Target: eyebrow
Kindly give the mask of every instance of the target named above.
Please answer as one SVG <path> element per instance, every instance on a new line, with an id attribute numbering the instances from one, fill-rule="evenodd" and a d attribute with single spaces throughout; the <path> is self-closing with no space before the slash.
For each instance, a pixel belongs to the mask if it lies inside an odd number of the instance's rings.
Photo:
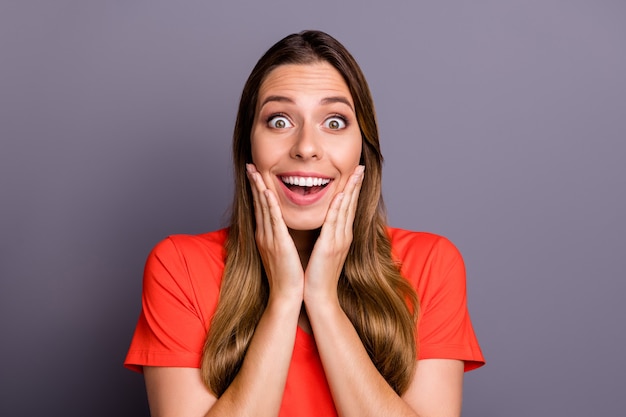
<path id="1" fill-rule="evenodd" d="M 354 108 L 348 99 L 342 96 L 332 96 L 330 97 L 325 97 L 319 102 L 324 105 L 335 103 L 342 103 L 346 105 L 354 112 Z M 262 102 L 261 107 L 270 102 L 285 102 L 295 104 L 295 102 L 290 98 L 283 96 L 273 95 L 269 96 Z"/>
<path id="2" fill-rule="evenodd" d="M 346 105 L 351 109 L 354 111 L 354 109 L 352 105 L 347 98 L 346 98 L 342 96 L 333 96 L 331 97 L 327 97 L 321 100 L 321 104 L 342 103 Z"/>
<path id="3" fill-rule="evenodd" d="M 283 96 L 271 95 L 273 96 L 269 96 L 261 103 L 261 107 L 270 102 L 284 102 L 293 103 L 295 102 L 291 99 L 287 97 Z"/>

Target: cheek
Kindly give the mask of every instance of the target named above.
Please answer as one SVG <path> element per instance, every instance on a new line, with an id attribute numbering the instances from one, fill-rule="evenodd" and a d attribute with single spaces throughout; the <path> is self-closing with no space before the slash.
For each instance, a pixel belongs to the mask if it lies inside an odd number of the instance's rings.
<path id="1" fill-rule="evenodd" d="M 251 150 L 252 162 L 261 176 L 266 186 L 271 189 L 274 189 L 273 176 L 270 171 L 276 163 L 276 159 L 275 150 L 268 146 L 263 144 L 263 141 L 258 141 L 252 140 L 251 145 L 252 143 Z"/>
<path id="2" fill-rule="evenodd" d="M 266 180 L 276 162 L 270 155 L 261 152 L 257 153 L 252 152 L 252 162 L 255 166 L 257 170 L 262 176 Z"/>
<path id="3" fill-rule="evenodd" d="M 355 151 L 356 158 L 356 162 L 357 166 L 361 162 L 363 149 L 362 140 L 360 139 Z"/>
<path id="4" fill-rule="evenodd" d="M 252 161 L 260 172 L 263 168 L 268 169 L 279 161 L 284 156 L 287 151 L 284 146 L 277 142 L 275 137 L 267 134 L 263 128 L 257 128 L 252 129 L 250 141 Z"/>
<path id="5" fill-rule="evenodd" d="M 359 134 L 359 137 L 354 139 L 354 141 L 351 141 L 350 145 L 346 146 L 343 152 L 343 158 L 341 159 L 345 161 L 345 166 L 349 169 L 354 170 L 359 164 L 361 160 L 362 148 L 362 141 Z"/>
<path id="6" fill-rule="evenodd" d="M 272 156 L 272 150 L 262 139 L 256 138 L 251 138 L 251 150 L 252 162 L 257 168 L 260 172 L 271 164 Z"/>

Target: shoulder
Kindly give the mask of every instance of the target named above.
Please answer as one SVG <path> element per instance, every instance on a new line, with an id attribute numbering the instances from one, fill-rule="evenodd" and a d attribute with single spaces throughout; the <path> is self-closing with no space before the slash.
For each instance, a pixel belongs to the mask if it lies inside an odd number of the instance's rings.
<path id="1" fill-rule="evenodd" d="M 461 254 L 455 245 L 447 238 L 433 233 L 412 231 L 395 228 L 387 228 L 392 247 L 392 255 L 399 265 L 402 274 L 418 292 L 418 296 L 422 297 L 444 288 L 453 289 L 451 288 L 461 289 L 465 288 L 465 266 Z"/>
<path id="2" fill-rule="evenodd" d="M 401 229 L 388 228 L 388 232 L 392 246 L 392 252 L 400 267 L 402 275 L 410 282 L 417 292 L 419 303 L 418 334 L 419 340 L 419 359 L 457 359 L 465 361 L 465 371 L 473 369 L 485 363 L 473 329 L 467 307 L 466 278 L 464 261 L 459 251 L 453 243 L 445 237 L 430 233 L 409 231 Z"/>
<path id="3" fill-rule="evenodd" d="M 162 260 L 183 260 L 187 261 L 200 260 L 208 260 L 223 261 L 225 255 L 225 251 L 224 247 L 228 233 L 228 228 L 202 234 L 192 235 L 185 234 L 171 235 L 160 241 L 151 251 L 149 258 L 158 258 Z"/>
<path id="4" fill-rule="evenodd" d="M 225 252 L 224 245 L 228 235 L 228 229 L 222 229 L 215 231 L 194 235 L 183 234 L 171 235 L 160 241 L 151 251 L 146 262 L 146 278 L 163 276 L 175 278 L 179 280 L 186 278 L 194 281 L 211 276 L 219 283 L 224 266 Z M 157 272 L 169 272 L 164 274 Z"/>
<path id="5" fill-rule="evenodd" d="M 152 250 L 147 259 L 143 276 L 142 309 L 126 362 L 127 366 L 139 371 L 140 365 L 189 367 L 199 367 L 202 349 L 208 328 L 219 298 L 219 289 L 224 267 L 224 246 L 227 236 L 227 230 L 223 229 L 213 232 L 195 235 L 172 235 L 159 242 Z"/>
<path id="6" fill-rule="evenodd" d="M 164 256 L 193 256 L 199 253 L 212 255 L 223 256 L 224 246 L 228 233 L 228 229 L 222 229 L 197 235 L 181 234 L 171 235 L 160 241 L 152 250 L 151 255 Z"/>
<path id="7" fill-rule="evenodd" d="M 393 256 L 402 264 L 407 263 L 426 262 L 429 260 L 438 260 L 441 262 L 453 262 L 462 260 L 461 254 L 457 248 L 450 240 L 443 236 L 427 232 L 412 231 L 398 228 L 388 227 L 388 233 L 391 243 Z"/>

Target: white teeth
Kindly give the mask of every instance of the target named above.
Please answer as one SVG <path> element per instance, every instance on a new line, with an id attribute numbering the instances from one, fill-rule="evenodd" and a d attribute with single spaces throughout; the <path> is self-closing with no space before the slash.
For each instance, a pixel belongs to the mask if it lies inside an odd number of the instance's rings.
<path id="1" fill-rule="evenodd" d="M 281 180 L 285 183 L 290 185 L 294 185 L 304 187 L 320 186 L 328 184 L 330 181 L 330 179 L 319 178 L 309 177 L 300 177 L 291 176 L 287 177 L 281 177 Z"/>

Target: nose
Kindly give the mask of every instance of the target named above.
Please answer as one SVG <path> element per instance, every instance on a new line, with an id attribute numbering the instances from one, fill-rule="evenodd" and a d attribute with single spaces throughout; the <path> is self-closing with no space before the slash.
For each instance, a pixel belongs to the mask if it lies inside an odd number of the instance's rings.
<path id="1" fill-rule="evenodd" d="M 305 124 L 298 130 L 294 136 L 294 142 L 290 153 L 292 158 L 303 160 L 314 159 L 320 159 L 323 155 L 323 148 L 321 142 L 320 132 L 313 126 L 309 124 Z"/>

